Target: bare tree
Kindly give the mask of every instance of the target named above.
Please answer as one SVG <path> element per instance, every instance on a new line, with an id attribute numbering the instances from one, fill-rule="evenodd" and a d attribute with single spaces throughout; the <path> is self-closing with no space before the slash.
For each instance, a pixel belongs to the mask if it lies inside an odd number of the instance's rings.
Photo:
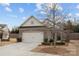
<path id="1" fill-rule="evenodd" d="M 65 16 L 63 14 L 59 9 L 59 5 L 55 3 L 51 3 L 49 4 L 42 4 L 43 9 L 42 7 L 43 10 L 42 10 L 45 14 L 45 16 L 49 21 L 52 25 L 52 29 L 51 27 L 52 31 L 53 32 L 54 32 L 52 36 L 54 41 L 53 44 L 54 42 L 54 47 L 56 47 L 57 35 L 57 28 L 59 28 L 59 30 L 63 30 L 63 26 L 61 25 L 63 25 Z M 62 34 L 61 35 L 62 37 Z"/>

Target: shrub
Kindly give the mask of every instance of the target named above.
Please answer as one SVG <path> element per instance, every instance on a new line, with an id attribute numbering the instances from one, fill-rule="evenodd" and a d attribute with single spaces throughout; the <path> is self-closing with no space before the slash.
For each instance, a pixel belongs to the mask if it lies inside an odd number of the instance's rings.
<path id="1" fill-rule="evenodd" d="M 77 33 L 79 33 L 79 24 L 77 25 L 75 25 L 73 31 Z"/>
<path id="2" fill-rule="evenodd" d="M 48 42 L 48 39 L 46 38 L 45 37 L 44 42 Z"/>
<path id="3" fill-rule="evenodd" d="M 17 38 L 17 42 L 22 42 L 22 39 L 21 38 Z"/>
<path id="4" fill-rule="evenodd" d="M 50 45 L 50 43 L 44 42 L 42 42 L 42 45 Z"/>
<path id="5" fill-rule="evenodd" d="M 49 41 L 50 43 L 53 42 L 53 39 L 50 39 Z"/>
<path id="6" fill-rule="evenodd" d="M 4 34 L 0 33 L 0 37 L 2 40 L 2 35 Z"/>

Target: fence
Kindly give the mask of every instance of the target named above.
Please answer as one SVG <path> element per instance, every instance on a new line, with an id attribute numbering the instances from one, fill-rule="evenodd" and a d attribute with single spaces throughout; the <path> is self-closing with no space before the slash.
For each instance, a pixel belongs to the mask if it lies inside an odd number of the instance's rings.
<path id="1" fill-rule="evenodd" d="M 69 39 L 74 40 L 78 40 L 79 38 L 79 33 L 70 33 L 69 35 Z"/>
<path id="2" fill-rule="evenodd" d="M 69 37 L 70 40 L 78 40 L 79 38 L 79 33 L 70 33 L 68 37 Z M 19 34 L 12 33 L 11 35 L 10 33 L 10 38 L 18 38 L 19 36 Z"/>
<path id="3" fill-rule="evenodd" d="M 19 34 L 11 33 L 10 36 L 10 38 L 18 38 L 19 36 Z"/>

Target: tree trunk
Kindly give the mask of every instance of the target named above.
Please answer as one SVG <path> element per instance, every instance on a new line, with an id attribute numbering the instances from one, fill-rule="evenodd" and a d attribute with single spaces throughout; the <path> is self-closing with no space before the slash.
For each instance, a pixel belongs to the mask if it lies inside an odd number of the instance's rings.
<path id="1" fill-rule="evenodd" d="M 56 31 L 55 33 L 54 38 L 54 49 L 56 47 L 57 35 Z"/>
<path id="2" fill-rule="evenodd" d="M 60 32 L 61 37 L 61 41 L 63 41 L 63 34 L 64 33 Z"/>
<path id="3" fill-rule="evenodd" d="M 48 31 L 47 35 L 48 33 L 48 42 L 49 44 L 50 37 L 50 33 Z"/>

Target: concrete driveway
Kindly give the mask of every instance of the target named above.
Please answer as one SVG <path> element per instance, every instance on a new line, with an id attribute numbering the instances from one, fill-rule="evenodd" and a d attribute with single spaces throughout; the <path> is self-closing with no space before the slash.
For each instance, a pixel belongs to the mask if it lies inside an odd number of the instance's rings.
<path id="1" fill-rule="evenodd" d="M 42 53 L 32 52 L 31 50 L 38 46 L 38 43 L 29 43 L 31 44 L 27 43 L 17 43 L 13 44 L 5 46 L 0 47 L 0 56 L 47 56 L 45 55 L 50 56 L 52 55 L 50 54 Z"/>

